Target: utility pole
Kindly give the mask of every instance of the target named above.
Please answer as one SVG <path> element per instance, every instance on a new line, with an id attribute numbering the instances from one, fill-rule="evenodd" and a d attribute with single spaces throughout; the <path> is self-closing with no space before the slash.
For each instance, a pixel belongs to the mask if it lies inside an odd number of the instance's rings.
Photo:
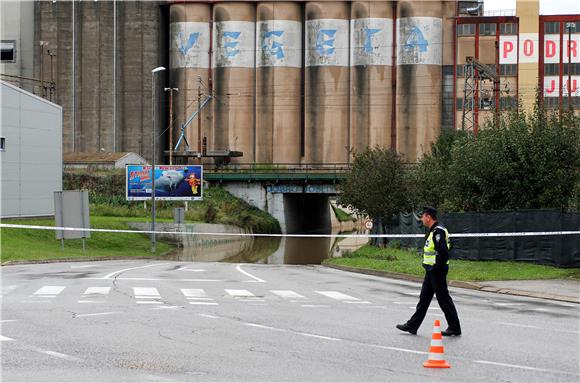
<path id="1" fill-rule="evenodd" d="M 199 162 L 200 166 L 202 163 L 202 148 L 201 127 L 201 76 L 198 76 L 198 108 L 197 112 L 198 116 L 198 155 L 197 155 Z"/>
<path id="2" fill-rule="evenodd" d="M 571 62 L 571 37 L 572 29 L 575 29 L 575 23 L 573 22 L 567 22 L 566 25 L 568 32 L 568 42 L 567 46 L 568 60 L 568 84 L 567 88 L 568 100 L 568 105 L 571 110 L 572 108 L 572 79 L 571 75 L 572 71 Z"/>
<path id="3" fill-rule="evenodd" d="M 179 89 L 177 88 L 164 88 L 164 91 L 169 91 L 169 146 L 169 164 L 172 165 L 173 149 L 173 92 L 175 91 L 179 91 Z"/>
<path id="4" fill-rule="evenodd" d="M 49 44 L 45 41 L 41 41 L 39 42 L 40 46 L 40 71 L 41 91 L 41 97 L 45 98 L 44 75 L 43 65 L 44 57 L 44 46 Z"/>
<path id="5" fill-rule="evenodd" d="M 48 53 L 50 57 L 50 70 L 51 74 L 50 93 L 50 100 L 53 101 L 53 98 L 55 91 L 54 73 L 53 66 L 53 58 L 56 54 L 53 49 L 48 49 Z"/>
<path id="6" fill-rule="evenodd" d="M 156 89 L 155 74 L 161 71 L 165 71 L 165 67 L 157 67 L 151 71 L 152 75 L 152 150 L 151 173 L 151 182 L 152 186 L 151 190 L 152 212 L 151 237 L 151 252 L 154 253 L 156 252 L 156 245 L 155 222 L 156 211 L 155 190 L 155 166 L 156 146 L 155 141 L 157 132 L 156 131 Z"/>

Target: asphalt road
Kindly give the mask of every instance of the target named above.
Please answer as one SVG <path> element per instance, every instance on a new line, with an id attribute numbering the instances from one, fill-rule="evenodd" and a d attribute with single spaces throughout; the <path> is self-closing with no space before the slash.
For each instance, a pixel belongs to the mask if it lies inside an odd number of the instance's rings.
<path id="1" fill-rule="evenodd" d="M 427 359 L 434 319 L 445 320 L 435 300 L 417 336 L 402 333 L 394 327 L 412 314 L 418 298 L 420 284 L 345 272 L 318 266 L 263 265 L 145 261 L 87 262 L 8 266 L 2 267 L 1 365 L 3 382 L 58 381 L 80 382 L 235 381 L 502 381 L 519 382 L 576 381 L 580 380 L 580 305 L 576 304 L 494 294 L 462 289 L 451 289 L 462 323 L 464 336 L 444 339 L 445 358 L 451 365 L 450 369 L 427 369 L 422 366 Z"/>

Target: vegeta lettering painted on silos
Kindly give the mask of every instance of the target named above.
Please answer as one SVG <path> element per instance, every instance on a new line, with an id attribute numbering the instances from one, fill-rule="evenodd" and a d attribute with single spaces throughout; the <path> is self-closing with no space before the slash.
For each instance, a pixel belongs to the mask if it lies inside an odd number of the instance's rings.
<path id="1" fill-rule="evenodd" d="M 266 20 L 257 23 L 256 60 L 257 67 L 301 67 L 301 26 L 300 22 L 287 20 Z"/>
<path id="2" fill-rule="evenodd" d="M 214 67 L 238 67 L 253 68 L 255 58 L 254 53 L 255 31 L 255 25 L 253 22 L 241 21 L 226 21 L 214 23 Z"/>
<path id="3" fill-rule="evenodd" d="M 380 18 L 363 18 L 361 19 L 355 19 L 351 20 L 351 65 L 355 66 L 360 65 L 392 65 L 392 46 L 393 26 L 392 19 Z"/>
<path id="4" fill-rule="evenodd" d="M 442 19 L 430 17 L 409 17 L 397 19 L 398 42 L 397 59 L 397 65 L 419 64 L 442 65 Z"/>
<path id="5" fill-rule="evenodd" d="M 349 66 L 349 51 L 348 20 L 338 19 L 316 19 L 306 21 L 306 66 Z"/>
<path id="6" fill-rule="evenodd" d="M 209 23 L 197 22 L 176 22 L 170 24 L 170 63 L 172 68 L 209 68 Z"/>

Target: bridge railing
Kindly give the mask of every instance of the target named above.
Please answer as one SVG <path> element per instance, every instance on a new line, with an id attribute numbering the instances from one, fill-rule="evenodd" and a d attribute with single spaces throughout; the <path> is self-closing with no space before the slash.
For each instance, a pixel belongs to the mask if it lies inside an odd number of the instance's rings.
<path id="1" fill-rule="evenodd" d="M 296 173 L 348 173 L 351 169 L 351 165 L 347 163 L 318 164 L 314 163 L 237 163 L 235 164 L 220 165 L 212 164 L 204 165 L 204 172 L 217 173 L 243 173 L 262 174 L 277 173 L 281 174 Z"/>
<path id="2" fill-rule="evenodd" d="M 247 181 L 302 181 L 341 182 L 346 176 L 351 169 L 350 165 L 346 163 L 320 164 L 289 163 L 236 163 L 238 164 L 216 165 L 210 164 L 204 166 L 204 178 L 208 180 L 219 181 L 238 181 L 242 180 Z"/>

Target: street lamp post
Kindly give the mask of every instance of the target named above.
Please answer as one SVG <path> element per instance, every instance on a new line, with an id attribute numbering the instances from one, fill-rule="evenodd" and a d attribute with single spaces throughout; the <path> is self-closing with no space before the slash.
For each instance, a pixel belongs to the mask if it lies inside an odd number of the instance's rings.
<path id="1" fill-rule="evenodd" d="M 156 208 L 155 199 L 155 175 L 154 173 L 155 169 L 156 147 L 156 91 L 155 74 L 166 69 L 160 66 L 152 70 L 152 139 L 152 152 L 151 175 L 151 185 L 152 183 L 151 192 L 152 209 L 151 240 L 151 252 L 156 253 L 155 221 Z"/>
<path id="2" fill-rule="evenodd" d="M 169 165 L 173 165 L 172 153 L 173 155 L 173 92 L 175 91 L 176 92 L 180 90 L 177 88 L 170 88 L 166 87 L 163 91 L 169 91 Z"/>

